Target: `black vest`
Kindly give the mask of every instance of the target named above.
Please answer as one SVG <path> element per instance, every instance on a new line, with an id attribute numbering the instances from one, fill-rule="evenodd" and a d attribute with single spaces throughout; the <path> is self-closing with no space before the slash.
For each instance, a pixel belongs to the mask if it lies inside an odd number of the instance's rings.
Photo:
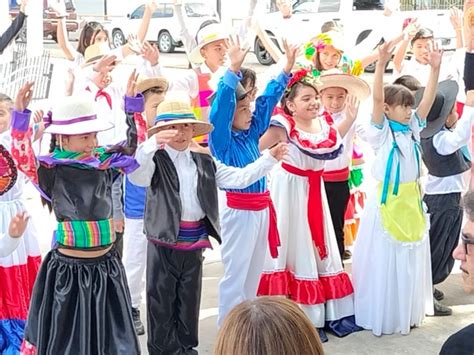
<path id="1" fill-rule="evenodd" d="M 421 139 L 422 157 L 425 164 L 430 174 L 436 177 L 447 177 L 463 173 L 471 168 L 471 162 L 465 158 L 460 149 L 449 155 L 440 155 L 436 150 L 433 144 L 433 137 Z"/>
<path id="2" fill-rule="evenodd" d="M 153 158 L 156 168 L 150 184 L 147 190 L 146 204 L 144 220 L 144 228 L 146 236 L 150 240 L 155 240 L 172 245 L 176 244 L 180 225 L 182 209 L 179 191 L 179 181 L 177 172 L 174 164 L 165 150 L 158 150 L 155 154 Z M 216 167 L 211 156 L 206 154 L 202 154 L 191 152 L 192 158 L 196 164 L 198 175 L 197 193 L 199 202 L 205 214 L 204 219 L 208 233 L 221 244 L 218 207 L 217 186 L 215 177 Z"/>

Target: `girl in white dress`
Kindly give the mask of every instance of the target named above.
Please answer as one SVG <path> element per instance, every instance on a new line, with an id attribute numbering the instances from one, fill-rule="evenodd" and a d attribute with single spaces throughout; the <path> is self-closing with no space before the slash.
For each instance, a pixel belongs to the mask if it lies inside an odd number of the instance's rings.
<path id="1" fill-rule="evenodd" d="M 325 192 L 322 177 L 325 161 L 336 158 L 343 150 L 342 141 L 329 116 L 319 116 L 320 101 L 315 79 L 311 72 L 302 69 L 294 74 L 282 99 L 282 108 L 277 110 L 269 129 L 260 140 L 260 150 L 266 149 L 279 142 L 289 142 L 289 152 L 281 165 L 275 169 L 271 177 L 269 188 L 276 211 L 279 235 L 281 244 L 278 257 L 274 259 L 267 253 L 264 268 L 257 295 L 277 295 L 289 297 L 300 306 L 318 330 L 323 341 L 327 340 L 323 328 L 329 329 L 340 337 L 359 329 L 354 323 L 353 288 L 348 275 L 343 271 Z"/>
<path id="2" fill-rule="evenodd" d="M 422 100 L 414 113 L 412 109 L 415 101 L 412 93 L 406 88 L 399 85 L 390 85 L 383 87 L 383 73 L 386 64 L 391 57 L 393 43 L 389 42 L 379 48 L 380 58 L 376 68 L 373 91 L 373 115 L 370 127 L 366 131 L 366 138 L 375 151 L 372 174 L 378 184 L 369 195 L 362 217 L 353 256 L 353 279 L 355 291 L 355 309 L 356 323 L 363 328 L 372 330 L 374 335 L 390 334 L 398 332 L 408 334 L 411 327 L 420 325 L 426 314 L 432 314 L 433 310 L 430 256 L 428 233 L 428 219 L 422 202 L 419 181 L 420 175 L 421 153 L 419 146 L 419 133 L 424 127 L 426 118 L 434 101 L 436 91 L 442 52 L 436 48 L 429 54 L 429 63 L 432 69 L 429 81 Z"/>

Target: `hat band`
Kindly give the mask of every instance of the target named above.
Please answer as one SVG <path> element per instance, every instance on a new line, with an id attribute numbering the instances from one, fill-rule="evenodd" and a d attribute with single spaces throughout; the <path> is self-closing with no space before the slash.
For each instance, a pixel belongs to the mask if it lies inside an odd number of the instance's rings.
<path id="1" fill-rule="evenodd" d="M 91 116 L 86 116 L 78 117 L 73 119 L 65 120 L 52 120 L 52 124 L 55 125 L 68 125 L 82 122 L 89 121 L 97 119 L 97 116 L 95 115 L 89 115 Z"/>
<path id="2" fill-rule="evenodd" d="M 155 119 L 155 122 L 166 121 L 164 122 L 169 121 L 176 120 L 181 118 L 190 119 L 196 119 L 195 115 L 192 113 L 177 114 L 169 113 L 164 113 L 166 114 L 162 114 L 158 115 Z"/>

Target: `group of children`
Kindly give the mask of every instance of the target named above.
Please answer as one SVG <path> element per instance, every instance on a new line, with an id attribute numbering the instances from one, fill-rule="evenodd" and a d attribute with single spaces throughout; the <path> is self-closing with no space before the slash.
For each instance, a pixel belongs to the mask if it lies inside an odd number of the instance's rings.
<path id="1" fill-rule="evenodd" d="M 81 41 L 86 48 L 67 58 L 79 62 L 75 70 L 74 95 L 56 101 L 47 115 L 36 114 L 30 123 L 33 82 L 25 83 L 14 101 L 0 96 L 1 161 L 2 167 L 0 263 L 2 286 L 0 293 L 0 350 L 4 353 L 44 354 L 57 353 L 103 354 L 140 354 L 138 336 L 146 331 L 139 314 L 145 269 L 148 348 L 150 354 L 196 354 L 202 281 L 203 251 L 212 247 L 210 236 L 219 243 L 225 272 L 219 286 L 218 326 L 235 305 L 262 295 L 287 297 L 299 305 L 317 330 L 322 341 L 327 341 L 325 330 L 340 337 L 368 328 L 376 335 L 408 332 L 421 324 L 426 314 L 448 315 L 451 311 L 432 299 L 444 296 L 432 286 L 445 280 L 453 268 L 452 250 L 457 244 L 462 217 L 458 202 L 471 164 L 469 149 L 474 103 L 473 71 L 474 1 L 466 0 L 463 30 L 466 44 L 464 71 L 466 97 L 458 124 L 457 83 L 452 76 L 439 83 L 443 54 L 427 31 L 411 23 L 399 38 L 389 40 L 361 61 L 348 58 L 340 44 L 342 32 L 334 23 L 304 46 L 305 58 L 298 58 L 299 47 L 284 42 L 284 67 L 257 98 L 256 73 L 242 66 L 248 52 L 237 39 L 229 36 L 218 22 L 201 27 L 194 41 L 187 41 L 186 50 L 196 66 L 181 76 L 170 77 L 160 67 L 157 47 L 142 42 L 143 31 L 120 51 L 122 55 L 137 53 L 144 59 L 139 74 L 134 69 L 125 89 L 113 82 L 111 73 L 121 58 L 98 41 L 107 32 L 100 26 L 90 27 Z M 344 269 L 344 220 L 350 197 L 351 169 L 356 135 L 373 149 L 372 177 L 375 181 L 362 214 L 353 257 L 352 280 Z M 25 176 L 31 180 L 58 221 L 51 250 L 41 263 L 36 231 L 20 199 Z M 402 52 L 411 38 L 415 64 L 430 72 L 425 83 L 416 81 L 417 72 L 409 72 L 390 85 L 384 85 L 384 71 L 397 46 Z M 377 61 L 372 91 L 373 111 L 366 115 L 358 106 L 370 96 L 370 86 L 358 75 L 371 59 Z M 46 133 L 51 135 L 50 153 L 37 156 L 31 143 Z M 428 171 L 424 194 L 421 185 L 423 162 Z M 154 9 L 152 2 L 142 23 L 145 28 Z M 166 94 L 180 91 L 180 97 Z"/>

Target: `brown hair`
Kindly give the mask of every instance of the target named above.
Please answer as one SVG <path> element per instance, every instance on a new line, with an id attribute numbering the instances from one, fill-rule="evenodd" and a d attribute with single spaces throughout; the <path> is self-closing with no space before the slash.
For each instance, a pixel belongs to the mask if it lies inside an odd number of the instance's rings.
<path id="1" fill-rule="evenodd" d="M 0 103 L 4 102 L 8 104 L 11 107 L 13 107 L 14 102 L 13 101 L 8 95 L 1 93 L 0 94 Z"/>
<path id="2" fill-rule="evenodd" d="M 325 67 L 324 69 L 320 60 L 320 52 L 318 51 L 317 50 L 313 57 L 313 63 L 315 67 L 318 71 L 322 71 L 326 70 Z M 340 57 L 339 62 L 339 64 L 343 56 L 342 52 L 338 50 L 335 50 L 339 53 Z"/>
<path id="3" fill-rule="evenodd" d="M 255 71 L 253 69 L 249 68 L 241 68 L 241 72 L 242 76 L 241 84 L 246 88 L 250 87 L 253 88 L 255 87 L 257 79 L 257 75 Z"/>
<path id="4" fill-rule="evenodd" d="M 154 86 L 156 87 L 152 87 L 144 91 L 143 91 L 142 95 L 144 96 L 145 100 L 145 102 L 149 95 L 154 94 L 163 94 L 167 92 L 167 89 L 162 88 L 164 87 L 160 87 Z"/>
<path id="5" fill-rule="evenodd" d="M 103 32 L 108 36 L 109 36 L 108 32 L 103 25 L 96 21 L 92 21 L 87 23 L 82 30 L 78 41 L 78 45 L 77 50 L 80 54 L 84 55 L 86 48 L 93 44 L 91 41 L 98 33 Z"/>
<path id="6" fill-rule="evenodd" d="M 474 221 L 474 190 L 469 190 L 462 198 L 462 206 L 464 207 L 464 211 L 470 221 Z"/>
<path id="7" fill-rule="evenodd" d="M 281 106 L 285 113 L 289 115 L 292 115 L 287 106 L 288 101 L 293 101 L 298 94 L 301 88 L 305 87 L 309 87 L 315 90 L 316 94 L 319 94 L 318 90 L 313 86 L 303 81 L 298 81 L 289 89 L 287 88 L 281 100 Z"/>
<path id="8" fill-rule="evenodd" d="M 414 96 L 407 87 L 397 84 L 392 85 L 386 85 L 384 88 L 384 103 L 390 106 L 397 106 L 399 105 L 404 106 L 408 106 L 413 107 L 415 103 L 415 99 Z"/>
<path id="9" fill-rule="evenodd" d="M 287 299 L 274 297 L 262 297 L 252 301 L 246 301 L 238 305 L 228 314 L 220 331 L 213 351 L 213 355 L 253 355 L 274 354 L 297 355 L 319 355 L 324 353 L 320 340 L 315 328 L 300 308 L 292 301 Z"/>
<path id="10" fill-rule="evenodd" d="M 407 88 L 412 91 L 416 91 L 422 87 L 421 83 L 414 77 L 410 75 L 403 75 L 395 80 L 393 83 L 395 85 L 401 85 Z"/>

